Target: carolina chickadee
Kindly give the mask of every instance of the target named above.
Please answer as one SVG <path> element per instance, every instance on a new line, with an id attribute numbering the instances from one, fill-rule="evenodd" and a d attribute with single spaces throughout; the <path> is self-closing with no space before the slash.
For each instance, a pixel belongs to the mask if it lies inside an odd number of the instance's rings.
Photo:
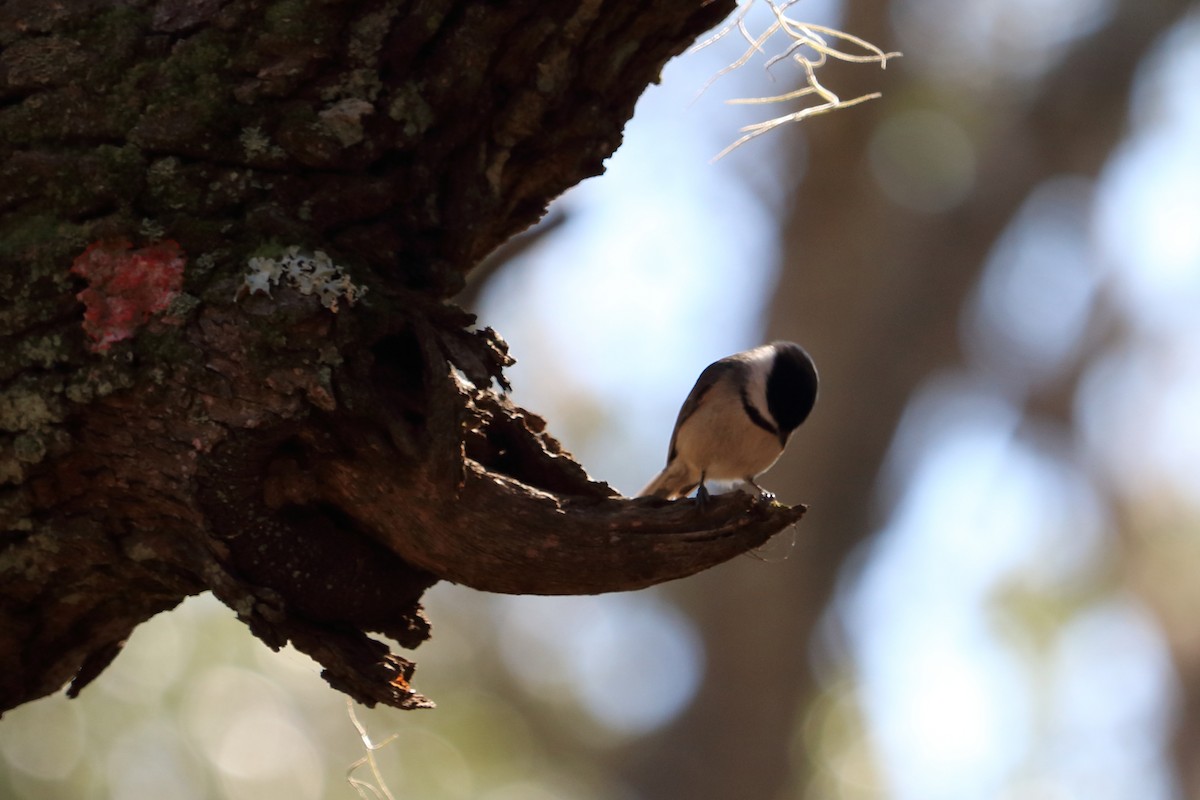
<path id="1" fill-rule="evenodd" d="M 775 342 L 720 359 L 705 368 L 681 407 L 670 441 L 667 465 L 640 494 L 668 499 L 685 496 L 697 485 L 697 499 L 703 504 L 708 498 L 705 480 L 741 480 L 757 489 L 764 498 L 774 498 L 753 480 L 770 468 L 782 453 L 791 432 L 807 418 L 817 399 L 818 377 L 813 362 L 805 350 L 792 342 Z"/>

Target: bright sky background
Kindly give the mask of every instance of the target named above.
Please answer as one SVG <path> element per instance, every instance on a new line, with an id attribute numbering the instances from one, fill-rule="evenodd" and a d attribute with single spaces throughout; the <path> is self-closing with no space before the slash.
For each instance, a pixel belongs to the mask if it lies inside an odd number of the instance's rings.
<path id="1" fill-rule="evenodd" d="M 1163 782 L 1174 675 L 1157 623 L 1132 595 L 1118 592 L 1072 619 L 1036 672 L 996 615 L 994 599 L 1016 576 L 1055 587 L 1098 567 L 1114 534 L 1088 471 L 1099 463 L 1125 492 L 1167 485 L 1195 506 L 1200 503 L 1200 186 L 1200 25 L 1195 19 L 1172 34 L 1143 69 L 1131 112 L 1131 136 L 1096 181 L 1066 175 L 1036 190 L 995 247 L 974 304 L 963 312 L 963 338 L 971 362 L 961 374 L 939 376 L 915 397 L 898 434 L 885 484 L 895 509 L 840 615 L 851 633 L 859 699 L 894 798 L 920 800 L 1015 797 L 1168 798 L 1178 789 Z M 575 214 L 569 230 L 512 267 L 485 297 L 481 314 L 505 334 L 522 363 L 512 372 L 518 402 L 545 413 L 567 445 L 598 476 L 631 493 L 658 469 L 678 404 L 704 364 L 757 342 L 773 279 L 780 188 L 765 171 L 779 161 L 782 137 L 754 141 L 713 167 L 705 164 L 745 120 L 708 98 L 689 106 L 697 86 L 729 57 L 708 51 L 678 59 L 645 98 L 605 176 L 580 186 L 561 201 Z M 990 2 L 895 3 L 901 50 L 923 54 L 929 71 L 951 76 L 964 89 L 1000 74 L 1015 82 L 1027 81 L 1058 59 L 1064 29 L 1081 36 L 1108 14 L 1108 0 Z M 1079 394 L 1082 430 L 1031 429 L 1021 416 L 1025 394 L 1043 385 L 1076 356 L 1099 298 L 1112 298 L 1138 332 L 1128 350 L 1094 367 Z M 971 186 L 971 144 L 936 113 L 910 112 L 884 124 L 876 147 L 931 139 L 944 176 L 928 193 L 902 192 L 931 213 L 952 206 Z M 678 670 L 694 637 L 685 619 L 676 619 L 677 633 L 668 627 L 602 652 L 635 654 Z M 652 592 L 627 597 L 587 599 L 588 615 L 626 614 L 630 603 L 663 608 Z M 543 646 L 578 654 L 591 634 L 552 624 Z M 610 703 L 591 705 L 581 689 L 580 702 L 617 729 L 644 730 L 650 719 L 623 719 Z M 725 96 L 765 91 L 751 69 L 723 78 L 737 87 Z M 579 611 L 553 600 L 521 599 L 552 619 Z M 660 707 L 663 723 L 686 702 Z"/>

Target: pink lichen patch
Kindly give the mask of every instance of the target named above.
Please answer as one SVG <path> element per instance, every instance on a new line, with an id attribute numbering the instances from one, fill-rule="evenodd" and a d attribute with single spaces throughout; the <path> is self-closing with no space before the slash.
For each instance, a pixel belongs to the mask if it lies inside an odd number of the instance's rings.
<path id="1" fill-rule="evenodd" d="M 127 240 L 109 240 L 92 243 L 73 263 L 71 272 L 88 280 L 88 287 L 76 295 L 85 305 L 83 328 L 93 342 L 89 345 L 93 352 L 105 352 L 111 344 L 131 337 L 136 329 L 147 322 L 153 314 L 163 312 L 181 291 L 186 256 L 175 241 L 166 240 L 135 250 Z"/>

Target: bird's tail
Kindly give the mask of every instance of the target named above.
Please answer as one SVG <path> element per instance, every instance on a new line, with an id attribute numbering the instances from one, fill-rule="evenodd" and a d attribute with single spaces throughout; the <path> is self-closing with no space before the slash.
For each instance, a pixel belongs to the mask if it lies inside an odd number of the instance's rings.
<path id="1" fill-rule="evenodd" d="M 641 497 L 652 496 L 664 499 L 671 499 L 685 495 L 699 483 L 699 475 L 693 475 L 688 467 L 677 459 L 668 464 L 637 496 Z"/>

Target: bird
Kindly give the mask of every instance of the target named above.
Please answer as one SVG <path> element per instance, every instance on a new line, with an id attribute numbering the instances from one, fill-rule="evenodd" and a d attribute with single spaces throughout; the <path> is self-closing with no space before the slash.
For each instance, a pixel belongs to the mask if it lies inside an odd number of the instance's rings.
<path id="1" fill-rule="evenodd" d="M 769 502 L 775 498 L 754 480 L 769 469 L 781 455 L 792 432 L 807 419 L 817 401 L 818 375 L 811 357 L 799 344 L 778 341 L 722 358 L 704 369 L 681 407 L 670 440 L 666 466 L 639 494 L 666 499 L 685 497 L 695 488 L 697 501 L 702 507 L 709 499 L 706 481 L 741 481 L 757 490 L 761 498 Z"/>

